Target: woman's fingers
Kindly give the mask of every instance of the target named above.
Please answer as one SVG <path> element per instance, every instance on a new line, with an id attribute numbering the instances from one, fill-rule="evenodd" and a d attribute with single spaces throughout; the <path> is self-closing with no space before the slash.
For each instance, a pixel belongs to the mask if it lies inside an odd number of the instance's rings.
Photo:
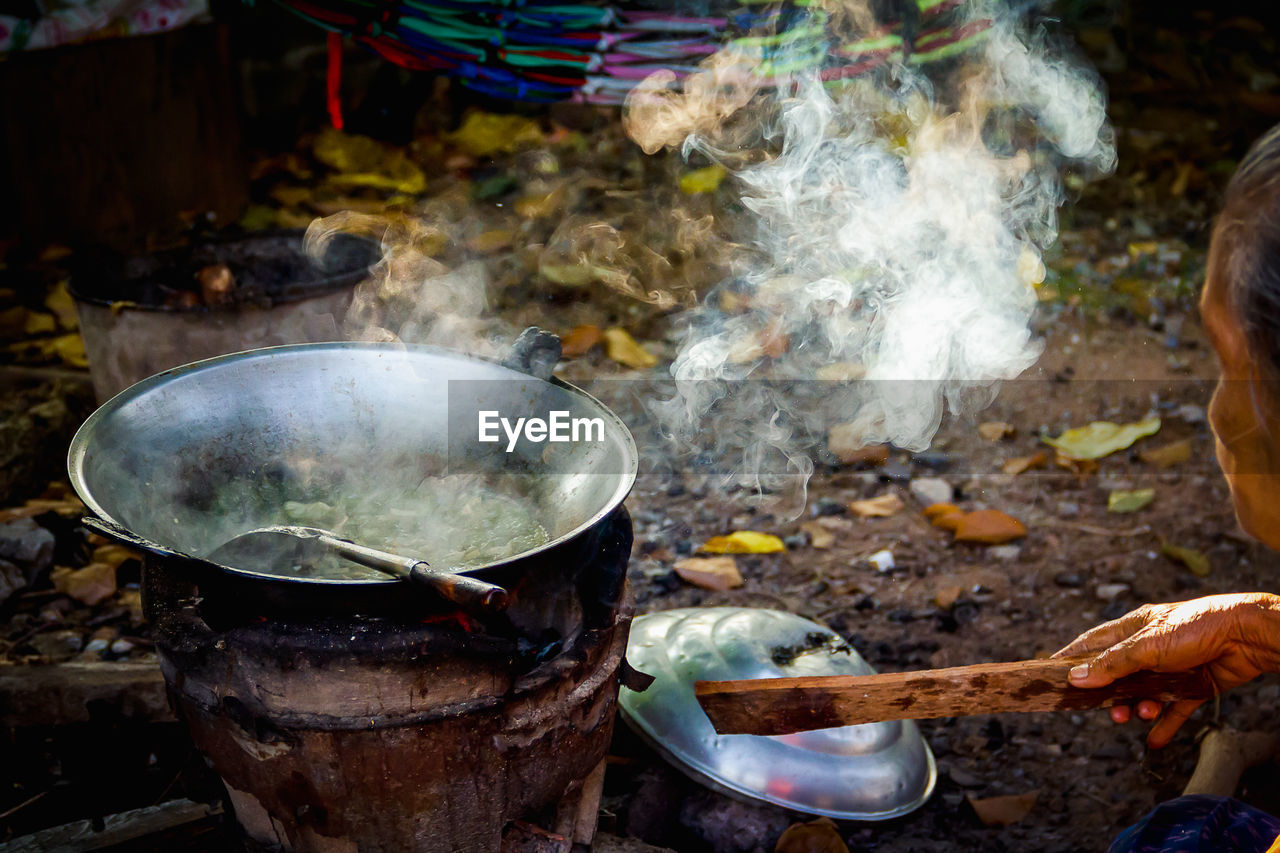
<path id="1" fill-rule="evenodd" d="M 1147 741 L 1149 748 L 1162 748 L 1170 742 L 1177 731 L 1182 725 L 1203 702 L 1203 700 L 1180 700 L 1167 705 L 1157 721 L 1148 734 Z"/>
<path id="2" fill-rule="evenodd" d="M 1093 688 L 1105 686 L 1120 678 L 1142 669 L 1151 667 L 1148 645 L 1140 633 L 1130 636 L 1107 648 L 1091 660 L 1073 667 L 1068 674 L 1069 681 L 1076 687 Z"/>
<path id="3" fill-rule="evenodd" d="M 1147 623 L 1145 608 L 1139 608 L 1122 617 L 1099 625 L 1085 632 L 1052 656 L 1056 658 L 1080 655 L 1104 650 L 1129 637 Z"/>
<path id="4" fill-rule="evenodd" d="M 1141 719 L 1147 721 L 1151 721 L 1157 719 L 1163 710 L 1163 703 L 1152 700 L 1142 700 L 1137 704 L 1136 709 L 1137 716 Z"/>
<path id="5" fill-rule="evenodd" d="M 1123 724 L 1130 721 L 1132 713 L 1130 706 L 1126 705 L 1114 705 L 1109 710 L 1110 716 L 1113 722 L 1119 724 Z"/>

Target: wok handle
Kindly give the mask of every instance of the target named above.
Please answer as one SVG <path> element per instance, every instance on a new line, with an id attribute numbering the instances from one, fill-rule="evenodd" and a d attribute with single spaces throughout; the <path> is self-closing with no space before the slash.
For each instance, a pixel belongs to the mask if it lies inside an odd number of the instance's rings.
<path id="1" fill-rule="evenodd" d="M 501 587 L 467 576 L 432 567 L 424 561 L 402 557 L 326 535 L 319 536 L 331 550 L 352 561 L 428 588 L 465 610 L 472 611 L 499 612 L 506 609 L 509 599 L 507 591 Z"/>

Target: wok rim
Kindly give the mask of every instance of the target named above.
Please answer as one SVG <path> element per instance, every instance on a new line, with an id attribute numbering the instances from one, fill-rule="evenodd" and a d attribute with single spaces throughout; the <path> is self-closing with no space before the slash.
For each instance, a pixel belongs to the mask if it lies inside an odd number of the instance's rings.
<path id="1" fill-rule="evenodd" d="M 638 475 L 638 452 L 634 438 L 624 422 L 614 411 L 586 391 L 556 376 L 545 380 L 516 370 L 496 359 L 431 345 L 388 342 L 338 341 L 280 345 L 244 350 L 195 361 L 163 371 L 127 387 L 99 406 L 77 430 L 68 447 L 67 468 L 70 483 L 77 495 L 93 514 L 126 530 L 133 531 L 105 510 L 93 495 L 85 478 L 85 462 L 92 434 L 97 425 L 137 397 L 179 378 L 234 362 L 266 357 L 284 352 L 362 350 L 395 352 L 410 351 L 497 366 L 523 381 L 545 382 L 586 398 L 616 428 L 624 453 L 625 470 L 617 474 L 597 476 L 616 476 L 619 482 L 607 501 L 578 526 L 544 544 L 498 561 L 453 572 L 460 575 L 471 576 L 494 571 L 554 550 L 597 526 L 611 515 L 629 496 Z M 184 554 L 158 542 L 178 557 L 187 557 L 219 568 L 229 573 L 259 581 L 298 583 L 342 587 L 373 587 L 406 582 L 398 578 L 305 578 L 247 570 Z"/>

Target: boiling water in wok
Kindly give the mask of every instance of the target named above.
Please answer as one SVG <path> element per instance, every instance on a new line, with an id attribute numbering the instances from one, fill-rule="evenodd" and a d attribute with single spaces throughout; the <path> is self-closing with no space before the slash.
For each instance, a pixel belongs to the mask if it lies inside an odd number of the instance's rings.
<path id="1" fill-rule="evenodd" d="M 534 515 L 529 502 L 495 488 L 480 477 L 468 475 L 426 476 L 415 489 L 373 496 L 338 495 L 328 499 L 314 499 L 313 495 L 298 494 L 281 500 L 278 524 L 322 528 L 359 544 L 422 560 L 442 569 L 461 570 L 479 567 L 546 544 L 552 537 Z M 267 548 L 254 564 L 235 567 L 292 577 L 336 579 L 382 579 L 385 574 L 331 554 L 300 561 L 280 548 Z M 231 507 L 242 499 L 228 490 L 218 501 Z"/>

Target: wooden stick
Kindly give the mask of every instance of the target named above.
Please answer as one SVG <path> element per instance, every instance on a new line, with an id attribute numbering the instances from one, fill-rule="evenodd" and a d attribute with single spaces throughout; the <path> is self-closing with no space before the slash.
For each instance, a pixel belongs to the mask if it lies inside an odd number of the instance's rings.
<path id="1" fill-rule="evenodd" d="M 1173 673 L 1139 672 L 1097 689 L 1074 688 L 1066 681 L 1069 668 L 1091 658 L 1083 657 L 982 664 L 933 670 L 860 676 L 797 677 L 730 681 L 700 681 L 695 684 L 695 695 L 718 733 L 770 735 L 889 720 L 918 719 L 998 713 L 1086 709 L 1140 700 L 1208 699 L 1215 695 L 1214 683 L 1203 670 Z"/>

